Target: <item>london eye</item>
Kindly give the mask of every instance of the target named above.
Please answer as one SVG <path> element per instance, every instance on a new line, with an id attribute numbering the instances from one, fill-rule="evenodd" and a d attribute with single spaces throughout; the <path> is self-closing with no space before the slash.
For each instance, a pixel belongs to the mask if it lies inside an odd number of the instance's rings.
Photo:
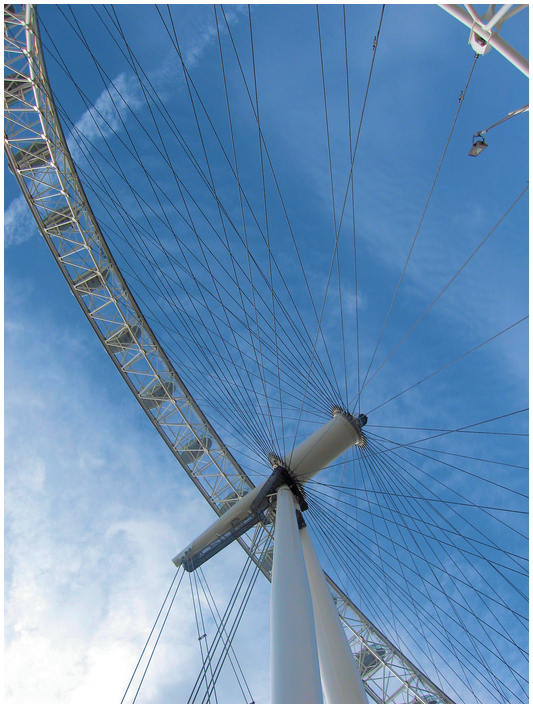
<path id="1" fill-rule="evenodd" d="M 49 701 L 89 695 L 97 675 L 113 692 L 125 687 L 154 619 L 154 628 L 124 702 L 268 702 L 268 687 L 254 689 L 246 674 L 268 683 L 268 597 L 275 559 L 276 498 L 286 489 L 326 576 L 329 592 L 369 702 L 527 702 L 527 491 L 527 326 L 528 174 L 525 63 L 518 51 L 528 45 L 523 13 L 504 24 L 506 55 L 498 45 L 503 16 L 494 5 L 484 14 L 471 10 L 473 53 L 465 27 L 437 6 L 91 6 L 5 5 L 5 143 L 9 173 L 6 179 L 6 443 L 8 663 L 11 675 L 8 697 L 35 696 L 44 683 Z M 171 589 L 180 584 L 170 612 L 160 574 L 146 580 L 167 544 Z M 308 440 L 321 450 L 317 435 L 328 439 L 320 462 L 308 463 Z M 171 652 L 180 625 L 193 637 Z M 69 469 L 61 456 L 75 445 L 77 466 Z M 66 689 L 49 666 L 68 666 Z M 61 618 L 58 629 L 41 631 L 56 610 Z M 90 575 L 105 566 L 102 585 L 90 583 Z M 228 520 L 208 538 L 205 526 Z M 129 554 L 143 562 L 130 574 Z M 21 679 L 36 665 L 38 681 Z"/>

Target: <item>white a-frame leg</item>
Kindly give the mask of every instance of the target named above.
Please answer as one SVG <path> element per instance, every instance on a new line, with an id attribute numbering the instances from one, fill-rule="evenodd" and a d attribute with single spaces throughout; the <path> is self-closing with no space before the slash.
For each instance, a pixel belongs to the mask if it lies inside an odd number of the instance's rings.
<path id="1" fill-rule="evenodd" d="M 271 595 L 271 629 L 270 634 L 271 656 L 271 702 L 275 704 L 292 703 L 323 703 L 311 594 L 295 511 L 294 497 L 288 486 L 284 485 L 277 491 L 277 501 Z"/>
<path id="2" fill-rule="evenodd" d="M 300 534 L 313 604 L 313 611 L 323 692 L 327 703 L 340 704 L 362 704 L 368 702 L 359 670 L 341 623 L 340 618 L 314 548 L 307 527 L 300 528 Z"/>
<path id="3" fill-rule="evenodd" d="M 322 703 L 324 694 L 327 703 L 367 703 L 362 680 L 342 626 L 308 532 L 306 528 L 298 529 L 294 497 L 289 488 L 284 485 L 277 491 L 277 502 L 271 598 L 271 703 Z"/>

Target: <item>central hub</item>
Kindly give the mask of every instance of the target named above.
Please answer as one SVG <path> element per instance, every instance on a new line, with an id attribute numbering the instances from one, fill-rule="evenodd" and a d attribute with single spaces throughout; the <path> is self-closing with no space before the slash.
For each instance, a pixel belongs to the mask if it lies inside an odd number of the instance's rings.
<path id="1" fill-rule="evenodd" d="M 296 481 L 301 484 L 312 478 L 321 470 L 333 463 L 336 459 L 353 446 L 363 448 L 367 447 L 367 439 L 362 429 L 368 419 L 366 415 L 354 416 L 339 406 L 334 406 L 331 410 L 332 418 L 324 425 L 282 458 L 272 453 L 268 457 L 273 467 L 278 466 L 285 467 Z"/>

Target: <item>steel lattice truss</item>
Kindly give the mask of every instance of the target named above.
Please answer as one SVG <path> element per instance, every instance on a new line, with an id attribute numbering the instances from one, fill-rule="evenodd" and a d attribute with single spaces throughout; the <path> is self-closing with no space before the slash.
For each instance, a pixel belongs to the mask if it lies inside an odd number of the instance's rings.
<path id="1" fill-rule="evenodd" d="M 39 36 L 35 7 L 31 5 L 4 5 L 5 83 L 5 149 L 11 170 L 16 177 L 37 224 L 77 301 L 121 375 L 177 460 L 216 513 L 220 515 L 254 486 L 205 417 L 165 354 L 137 305 L 110 252 L 79 181 L 58 117 L 48 82 Z M 328 578 L 332 593 L 362 675 L 369 698 L 378 703 L 453 703 L 450 699 L 409 661 L 355 606 L 333 581 Z M 272 566 L 274 517 L 270 513 L 264 521 L 238 540 L 269 580 Z"/>

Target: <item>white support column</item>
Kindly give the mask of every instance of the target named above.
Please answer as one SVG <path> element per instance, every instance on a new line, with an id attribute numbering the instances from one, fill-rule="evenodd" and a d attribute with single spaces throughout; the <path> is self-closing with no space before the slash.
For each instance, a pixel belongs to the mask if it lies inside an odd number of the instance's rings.
<path id="1" fill-rule="evenodd" d="M 323 572 L 315 551 L 307 527 L 302 527 L 300 534 L 312 600 L 322 685 L 327 704 L 363 704 L 368 702 L 359 670 L 342 626 Z"/>
<path id="2" fill-rule="evenodd" d="M 310 704 L 323 703 L 323 699 L 313 614 L 313 606 L 295 511 L 294 496 L 285 484 L 278 491 L 275 530 L 271 596 L 271 704 Z"/>

